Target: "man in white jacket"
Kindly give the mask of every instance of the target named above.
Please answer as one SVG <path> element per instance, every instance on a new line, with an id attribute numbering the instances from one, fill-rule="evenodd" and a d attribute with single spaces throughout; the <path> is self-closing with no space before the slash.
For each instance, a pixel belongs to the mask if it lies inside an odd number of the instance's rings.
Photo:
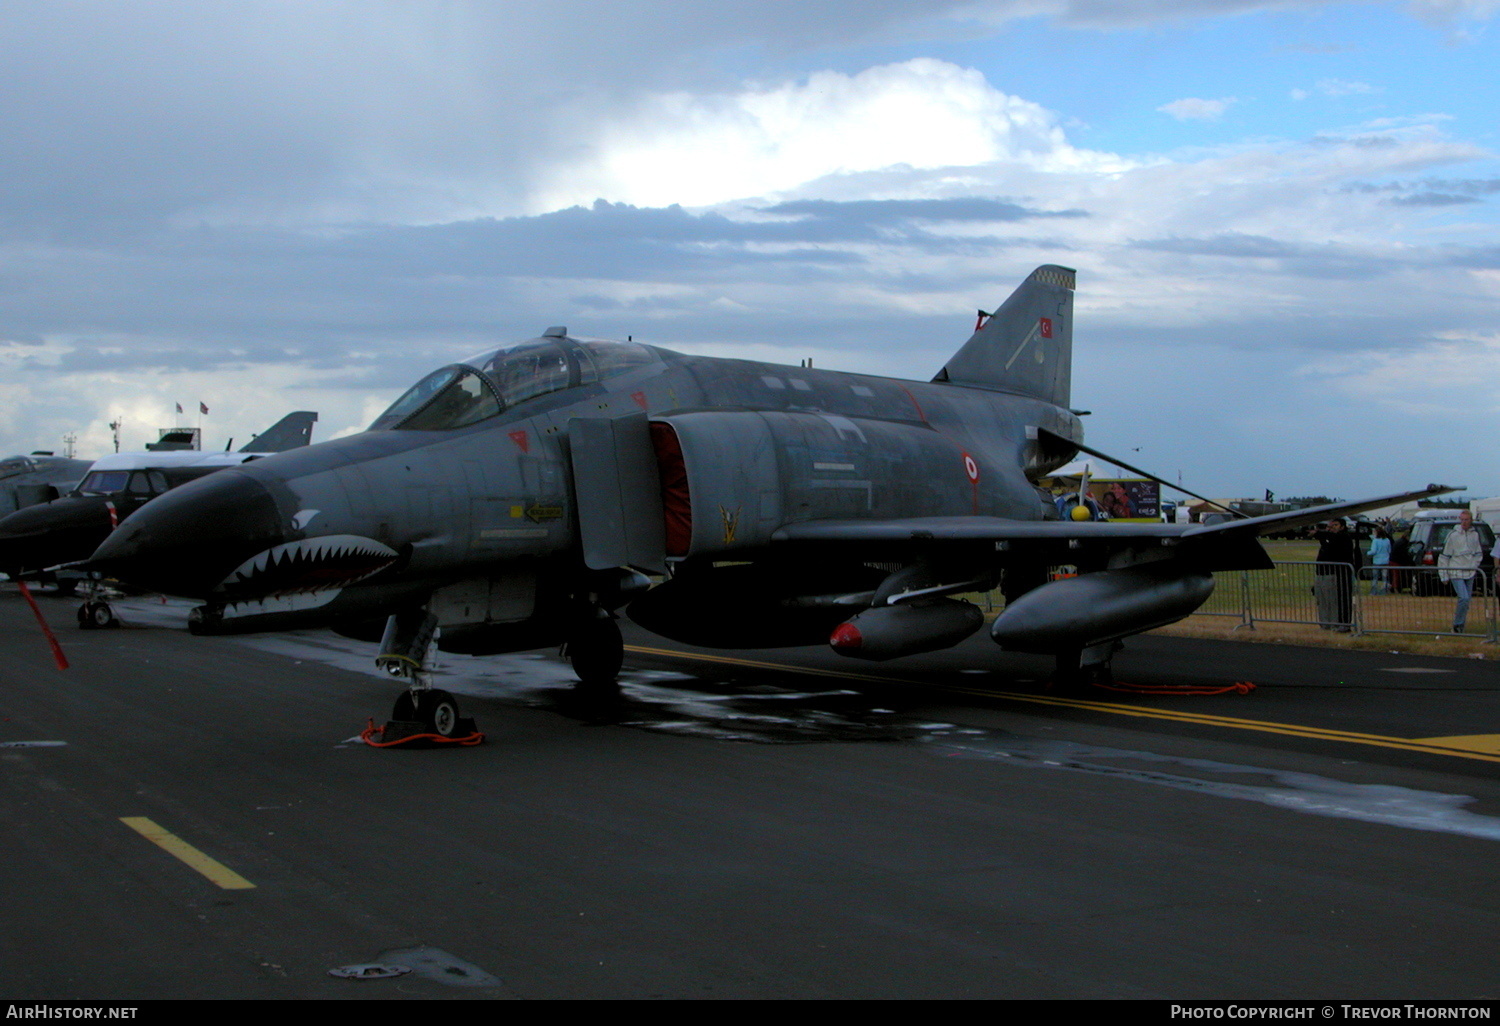
<path id="1" fill-rule="evenodd" d="M 1449 534 L 1438 562 L 1440 578 L 1452 586 L 1457 596 L 1453 627 L 1453 633 L 1463 633 L 1471 599 L 1474 580 L 1479 571 L 1483 551 L 1481 534 L 1473 525 L 1471 514 L 1466 510 L 1460 513 L 1458 524 Z"/>

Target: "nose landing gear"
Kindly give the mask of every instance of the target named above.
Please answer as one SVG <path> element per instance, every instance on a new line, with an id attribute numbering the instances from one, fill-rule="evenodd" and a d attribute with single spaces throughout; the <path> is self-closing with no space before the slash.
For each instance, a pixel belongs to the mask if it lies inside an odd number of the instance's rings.
<path id="1" fill-rule="evenodd" d="M 107 600 L 102 597 L 103 589 L 99 576 L 95 574 L 90 577 L 85 599 L 76 612 L 79 628 L 84 630 L 118 628 L 120 624 Z"/>
<path id="2" fill-rule="evenodd" d="M 424 609 L 402 611 L 389 617 L 376 664 L 393 677 L 409 682 L 409 687 L 395 701 L 389 722 L 378 732 L 372 728 L 363 735 L 366 743 L 381 748 L 399 744 L 409 747 L 434 746 L 444 744 L 476 745 L 483 741 L 484 735 L 478 731 L 472 718 L 462 716 L 455 697 L 447 691 L 431 687 L 431 656 L 436 640 L 436 618 Z"/>

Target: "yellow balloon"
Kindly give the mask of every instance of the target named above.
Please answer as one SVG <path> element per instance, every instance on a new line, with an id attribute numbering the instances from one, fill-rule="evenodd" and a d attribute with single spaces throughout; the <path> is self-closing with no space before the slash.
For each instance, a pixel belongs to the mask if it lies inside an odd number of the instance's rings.
<path id="1" fill-rule="evenodd" d="M 1077 521 L 1087 521 L 1092 520 L 1092 514 L 1090 510 L 1087 506 L 1081 504 L 1073 507 L 1070 514 L 1072 520 Z"/>

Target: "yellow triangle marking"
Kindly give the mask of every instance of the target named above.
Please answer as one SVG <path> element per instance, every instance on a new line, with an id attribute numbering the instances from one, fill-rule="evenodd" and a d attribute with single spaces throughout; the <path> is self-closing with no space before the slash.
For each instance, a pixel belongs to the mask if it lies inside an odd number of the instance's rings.
<path id="1" fill-rule="evenodd" d="M 1479 734 L 1415 739 L 1423 743 L 1443 747 L 1452 748 L 1481 753 L 1500 755 L 1500 734 Z"/>

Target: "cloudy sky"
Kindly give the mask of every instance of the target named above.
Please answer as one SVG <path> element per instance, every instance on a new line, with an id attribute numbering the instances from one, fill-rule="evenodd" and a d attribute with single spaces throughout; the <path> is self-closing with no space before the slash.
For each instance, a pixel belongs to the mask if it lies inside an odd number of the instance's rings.
<path id="1" fill-rule="evenodd" d="M 824 0 L 401 2 L 74 3 L 0 3 L 0 452 L 54 449 L 75 432 L 80 456 L 105 453 L 116 417 L 131 448 L 203 401 L 208 444 L 243 439 L 291 408 L 319 409 L 318 439 L 357 431 L 422 372 L 485 347 L 531 338 L 550 325 L 680 349 L 926 379 L 1030 269 L 1048 261 L 1078 268 L 1074 404 L 1090 410 L 1088 441 L 1211 494 L 1378 494 L 1442 480 L 1500 494 L 1500 70 L 1500 0 Z"/>

